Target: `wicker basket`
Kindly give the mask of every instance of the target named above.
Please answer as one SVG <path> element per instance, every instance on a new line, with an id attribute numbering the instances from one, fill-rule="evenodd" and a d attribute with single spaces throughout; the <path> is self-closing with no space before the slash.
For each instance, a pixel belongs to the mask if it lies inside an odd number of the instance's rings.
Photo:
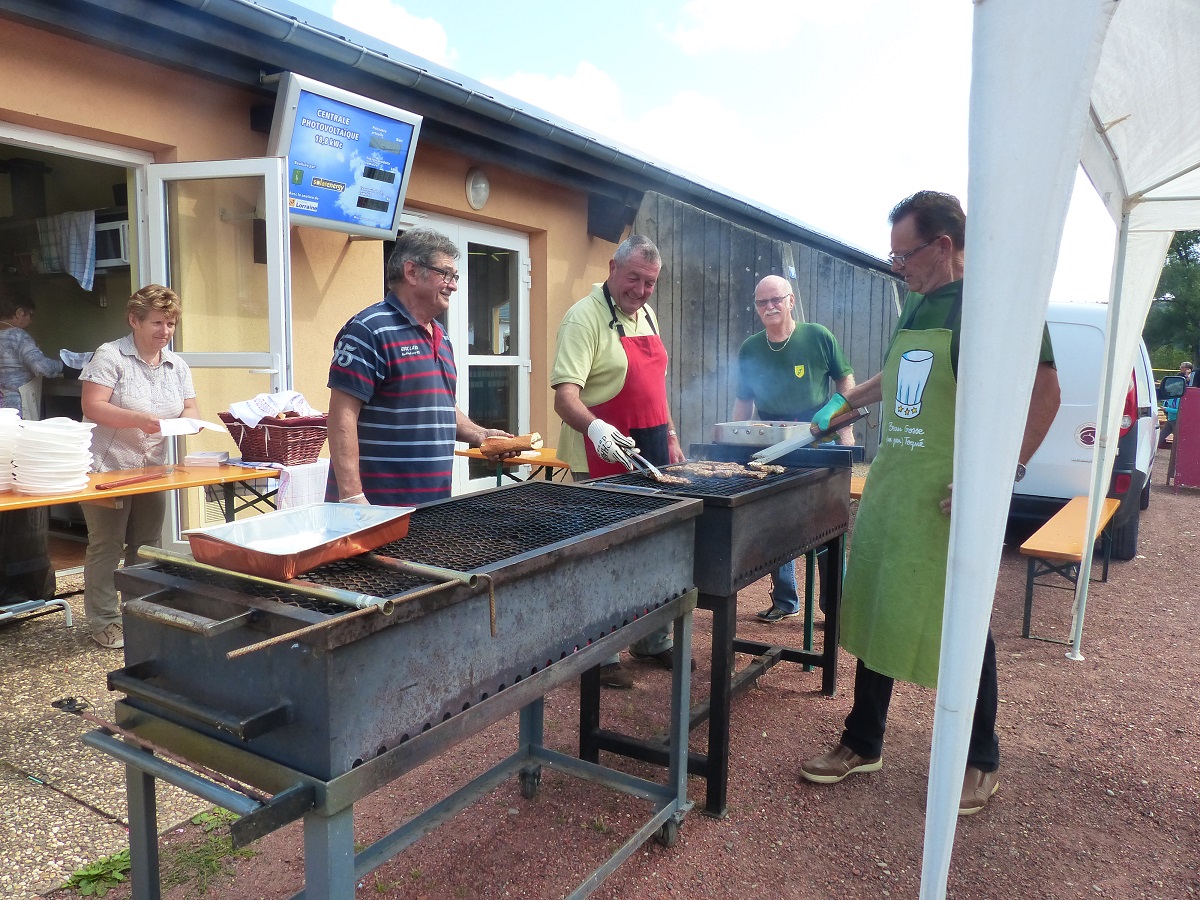
<path id="1" fill-rule="evenodd" d="M 327 437 L 327 415 L 264 420 L 257 426 L 251 428 L 227 412 L 220 412 L 219 416 L 238 446 L 243 462 L 265 462 L 291 466 L 311 463 L 317 460 Z"/>

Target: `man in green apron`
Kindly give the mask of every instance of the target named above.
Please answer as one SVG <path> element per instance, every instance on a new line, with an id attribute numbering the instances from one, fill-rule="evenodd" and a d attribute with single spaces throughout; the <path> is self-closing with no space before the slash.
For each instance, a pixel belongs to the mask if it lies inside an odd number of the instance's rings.
<path id="1" fill-rule="evenodd" d="M 888 708 L 895 678 L 934 688 L 937 684 L 949 535 L 957 372 L 963 285 L 965 216 L 956 197 L 924 190 L 899 203 L 891 212 L 891 264 L 910 289 L 881 372 L 843 396 L 835 395 L 813 419 L 823 428 L 837 412 L 881 401 L 881 443 L 857 514 L 843 592 L 840 644 L 858 658 L 853 705 L 837 748 L 802 765 L 801 777 L 815 783 L 837 783 L 850 774 L 879 771 Z M 995 644 L 988 630 L 959 813 L 965 816 L 980 811 L 998 788 L 999 747 L 995 727 L 997 696 Z M 1045 330 L 1015 479 L 1020 481 L 1026 463 L 1043 440 L 1059 408 L 1059 388 L 1049 333 Z"/>

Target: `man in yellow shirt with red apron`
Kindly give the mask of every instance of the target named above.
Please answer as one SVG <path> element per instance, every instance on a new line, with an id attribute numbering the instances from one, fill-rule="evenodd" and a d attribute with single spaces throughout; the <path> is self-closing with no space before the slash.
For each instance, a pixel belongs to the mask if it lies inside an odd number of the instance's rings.
<path id="1" fill-rule="evenodd" d="M 965 216 L 957 198 L 924 190 L 901 202 L 890 214 L 893 270 L 904 278 L 910 290 L 881 372 L 842 397 L 837 394 L 813 419 L 823 428 L 838 411 L 881 401 L 881 442 L 856 519 L 843 592 L 840 644 L 858 658 L 853 705 L 837 748 L 801 766 L 801 777 L 814 783 L 836 783 L 851 774 L 880 770 L 887 713 L 895 678 L 934 688 L 937 684 L 949 536 L 958 350 L 961 316 Z M 988 632 L 959 811 L 962 816 L 980 811 L 998 788 L 999 746 L 995 725 L 998 700 L 994 640 Z M 1059 407 L 1059 386 L 1048 334 L 1045 330 L 1016 477 L 1043 440 Z"/>
<path id="2" fill-rule="evenodd" d="M 551 374 L 555 411 L 563 421 L 558 447 L 559 457 L 568 463 L 575 479 L 618 474 L 634 468 L 627 452 L 636 448 L 653 465 L 679 464 L 685 460 L 667 404 L 666 391 L 667 352 L 658 332 L 657 319 L 647 304 L 661 271 L 661 257 L 652 240 L 635 234 L 620 244 L 610 262 L 609 277 L 569 309 L 559 329 L 557 347 Z M 635 643 L 630 651 L 633 656 L 670 669 L 672 644 L 669 629 L 660 630 Z M 614 658 L 601 667 L 601 683 L 606 687 L 629 688 L 633 681 Z"/>

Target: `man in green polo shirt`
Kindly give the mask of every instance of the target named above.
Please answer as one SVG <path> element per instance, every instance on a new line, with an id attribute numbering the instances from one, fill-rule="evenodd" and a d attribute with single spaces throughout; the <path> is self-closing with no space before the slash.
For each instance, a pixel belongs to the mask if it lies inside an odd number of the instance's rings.
<path id="1" fill-rule="evenodd" d="M 830 383 L 842 396 L 855 386 L 853 371 L 833 334 L 819 323 L 796 323 L 793 313 L 796 303 L 791 286 L 783 277 L 768 275 L 761 280 L 754 291 L 755 309 L 765 329 L 745 340 L 739 351 L 736 399 L 732 415 L 735 422 L 748 420 L 756 408 L 758 421 L 809 422 L 830 397 Z M 793 560 L 772 573 L 771 607 L 756 613 L 759 619 L 771 623 L 798 616 L 800 608 Z M 838 443 L 849 447 L 855 443 L 852 426 L 838 432 Z M 818 570 L 823 584 L 826 578 L 827 557 L 822 553 L 818 558 Z"/>
<path id="2" fill-rule="evenodd" d="M 906 281 L 909 291 L 881 371 L 843 397 L 837 394 L 813 418 L 824 425 L 843 408 L 880 403 L 882 441 L 857 513 L 842 596 L 840 645 L 858 658 L 852 704 L 839 744 L 830 751 L 801 765 L 801 778 L 819 784 L 838 783 L 850 775 L 880 770 L 888 709 L 895 679 L 933 688 L 937 686 L 950 527 L 955 415 L 962 311 L 966 217 L 957 198 L 943 193 L 923 190 L 899 203 L 890 213 L 892 270 Z M 999 787 L 998 693 L 995 642 L 988 629 L 958 814 L 972 815 L 982 810 Z M 1060 390 L 1048 330 L 1044 330 L 1014 481 L 1023 478 L 1024 466 L 1042 442 L 1060 406 Z"/>

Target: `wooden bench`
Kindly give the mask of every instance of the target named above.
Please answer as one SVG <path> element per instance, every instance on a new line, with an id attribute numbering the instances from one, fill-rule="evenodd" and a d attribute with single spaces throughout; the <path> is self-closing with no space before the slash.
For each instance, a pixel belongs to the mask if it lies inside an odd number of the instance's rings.
<path id="1" fill-rule="evenodd" d="M 1069 643 L 1061 640 L 1031 636 L 1030 631 L 1034 584 L 1041 576 L 1051 574 L 1062 576 L 1070 583 L 1070 589 L 1074 591 L 1083 554 L 1088 498 L 1081 496 L 1072 499 L 1021 545 L 1020 552 L 1029 557 L 1028 562 L 1022 637 L 1059 643 Z M 1107 582 L 1111 550 L 1111 521 L 1120 504 L 1116 498 L 1106 498 L 1103 503 L 1098 528 L 1102 549 L 1103 567 L 1100 582 Z M 1067 589 L 1065 585 L 1041 583 L 1045 586 Z"/>
<path id="2" fill-rule="evenodd" d="M 861 499 L 862 494 L 865 486 L 866 477 L 852 476 L 851 481 L 850 495 L 852 499 Z"/>

